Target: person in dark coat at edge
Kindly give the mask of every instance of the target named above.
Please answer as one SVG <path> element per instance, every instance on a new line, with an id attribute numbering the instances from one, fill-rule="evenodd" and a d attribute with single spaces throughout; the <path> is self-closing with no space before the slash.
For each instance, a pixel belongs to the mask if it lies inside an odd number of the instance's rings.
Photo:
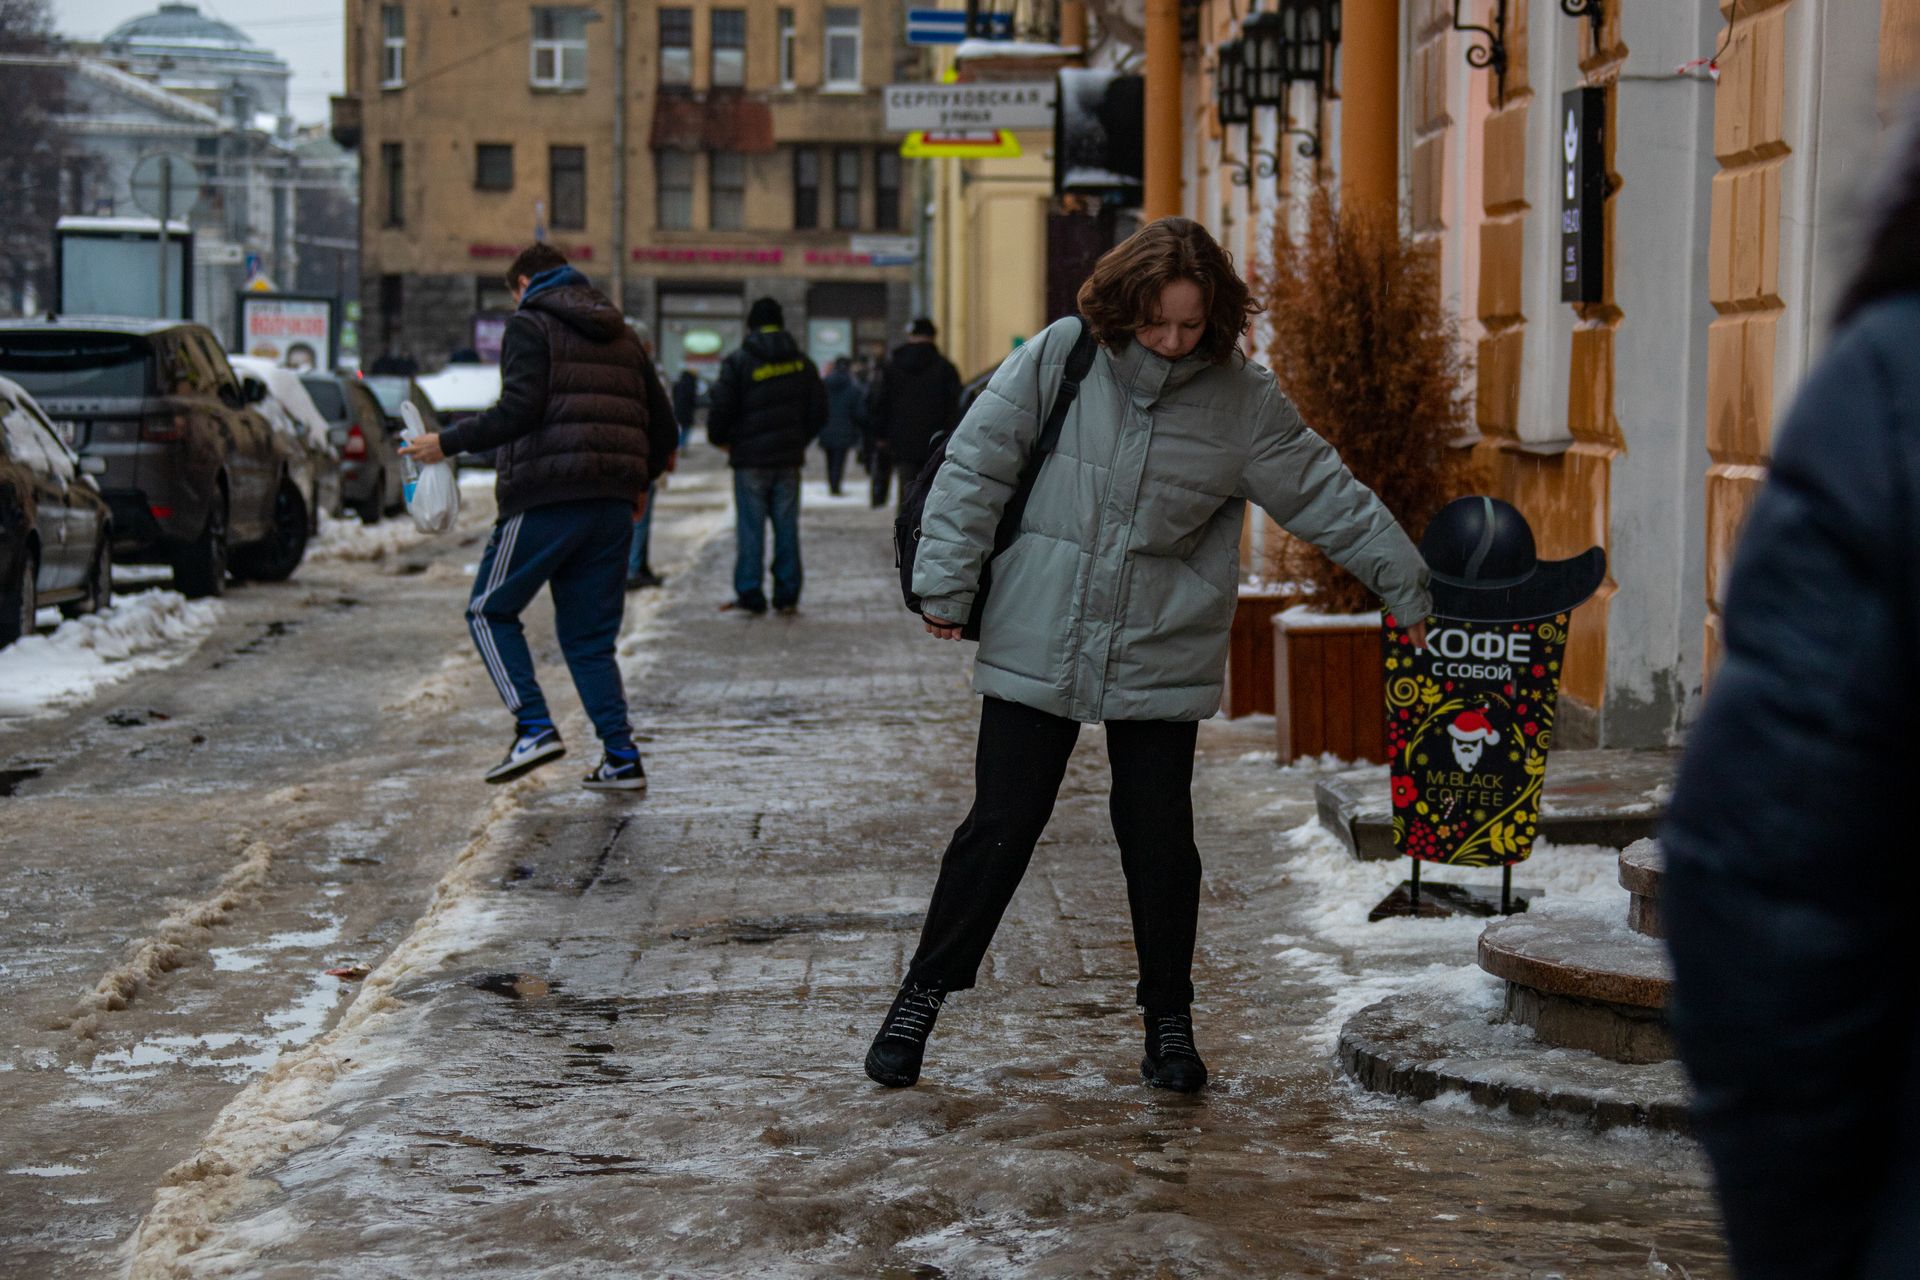
<path id="1" fill-rule="evenodd" d="M 798 524 L 801 472 L 807 448 L 825 426 L 828 415 L 826 390 L 817 368 L 785 329 L 782 309 L 774 299 L 765 296 L 752 304 L 748 314 L 749 336 L 723 362 L 710 394 L 708 441 L 728 451 L 735 484 L 737 551 L 733 601 L 723 607 L 758 616 L 767 610 L 765 534 L 767 523 L 773 524 L 773 607 L 783 615 L 796 612 L 804 582 Z"/>
<path id="2" fill-rule="evenodd" d="M 819 442 L 826 456 L 827 478 L 830 494 L 841 496 L 847 456 L 863 440 L 864 394 L 850 372 L 851 360 L 843 355 L 835 359 L 832 369 L 824 379 L 828 403 L 828 420 L 819 437 Z"/>
<path id="3" fill-rule="evenodd" d="M 1920 1273 L 1920 1000 L 1913 935 L 1920 876 L 1904 801 L 1915 777 L 1920 668 L 1913 658 L 1920 599 L 1920 100 L 1908 101 L 1871 203 L 1862 257 L 1837 307 L 1830 346 L 1812 367 L 1778 435 L 1770 474 L 1753 507 L 1736 555 L 1724 609 L 1724 655 L 1689 740 L 1661 841 L 1668 862 L 1661 907 L 1675 974 L 1670 1010 L 1676 1045 L 1695 1086 L 1694 1121 L 1713 1168 L 1735 1270 L 1741 1278 L 1910 1277 Z"/>
<path id="4" fill-rule="evenodd" d="M 899 474 L 902 501 L 930 454 L 933 441 L 956 425 L 962 382 L 956 369 L 936 347 L 937 329 L 928 317 L 918 317 L 910 324 L 908 341 L 895 349 L 875 374 L 868 392 L 867 409 L 879 456 L 873 476 L 872 506 L 885 504 L 891 471 Z"/>
<path id="5" fill-rule="evenodd" d="M 623 616 L 626 568 L 634 517 L 644 512 L 649 486 L 671 466 L 678 436 L 664 389 L 624 316 L 551 246 L 537 243 L 518 255 L 506 276 L 518 306 L 502 338 L 502 392 L 497 406 L 440 433 L 421 436 L 404 451 L 424 464 L 458 453 L 496 449 L 497 524 L 480 562 L 467 611 L 470 632 L 496 688 L 516 722 L 515 738 L 505 758 L 484 776 L 500 784 L 566 753 L 539 684 L 519 616 L 545 584 L 553 599 L 557 636 L 580 697 L 603 744 L 603 759 L 583 784 L 594 790 L 643 791 L 647 780 L 633 734 L 614 648 Z"/>
<path id="6" fill-rule="evenodd" d="M 663 475 L 649 490 L 643 508 L 633 521 L 633 533 L 627 568 L 626 589 L 630 591 L 662 586 L 665 580 L 653 570 L 650 562 L 651 526 L 657 498 L 666 481 Z M 630 325 L 658 380 L 658 368 L 654 362 L 656 353 L 651 330 L 644 322 L 633 321 Z M 676 409 L 676 442 L 684 438 L 684 427 Z"/>

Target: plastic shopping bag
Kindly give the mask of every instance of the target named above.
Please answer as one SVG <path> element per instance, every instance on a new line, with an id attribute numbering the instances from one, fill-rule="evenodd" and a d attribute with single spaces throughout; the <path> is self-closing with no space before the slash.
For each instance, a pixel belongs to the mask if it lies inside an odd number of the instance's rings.
<path id="1" fill-rule="evenodd" d="M 426 533 L 442 533 L 453 528 L 458 518 L 460 501 L 458 482 L 452 462 L 444 461 L 423 466 L 410 459 L 404 459 L 405 475 L 403 489 L 406 506 L 417 528 Z M 401 438 L 409 442 L 426 433 L 419 413 L 414 404 L 403 402 L 401 412 L 404 424 Z"/>

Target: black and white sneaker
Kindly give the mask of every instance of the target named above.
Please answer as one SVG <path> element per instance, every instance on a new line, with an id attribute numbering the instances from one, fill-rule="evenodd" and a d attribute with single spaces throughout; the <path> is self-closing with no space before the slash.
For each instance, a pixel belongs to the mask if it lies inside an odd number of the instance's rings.
<path id="1" fill-rule="evenodd" d="M 605 754 L 597 768 L 583 779 L 583 785 L 586 789 L 608 791 L 644 791 L 648 784 L 643 765 L 638 755 L 630 759 L 618 758 Z"/>
<path id="2" fill-rule="evenodd" d="M 485 782 L 492 784 L 505 783 L 521 776 L 542 764 L 565 755 L 566 749 L 556 729 L 550 726 L 521 733 L 503 760 L 486 773 Z"/>

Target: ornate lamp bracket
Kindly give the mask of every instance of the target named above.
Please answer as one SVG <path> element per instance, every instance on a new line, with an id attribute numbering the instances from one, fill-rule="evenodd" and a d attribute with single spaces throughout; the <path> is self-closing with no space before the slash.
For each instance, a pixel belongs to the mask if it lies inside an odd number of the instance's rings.
<path id="1" fill-rule="evenodd" d="M 1311 159 L 1319 158 L 1321 151 L 1318 132 L 1302 127 L 1289 127 L 1281 128 L 1281 136 L 1298 135 L 1303 139 L 1296 147 L 1297 154 L 1302 158 Z"/>
<path id="2" fill-rule="evenodd" d="M 1249 153 L 1251 164 L 1229 156 L 1223 156 L 1220 161 L 1221 167 L 1230 170 L 1232 184 L 1242 187 L 1250 187 L 1254 178 L 1269 179 L 1277 175 L 1277 158 L 1272 153 L 1259 149 L 1252 149 Z"/>
<path id="3" fill-rule="evenodd" d="M 1597 48 L 1601 36 L 1604 22 L 1603 11 L 1603 0 L 1560 0 L 1560 6 L 1567 16 L 1576 18 L 1584 16 L 1590 20 L 1594 40 Z"/>
<path id="4" fill-rule="evenodd" d="M 1504 86 L 1507 61 L 1505 37 L 1507 0 L 1493 0 L 1493 25 L 1489 27 L 1462 22 L 1460 14 L 1464 0 L 1453 0 L 1453 30 L 1485 37 L 1485 43 L 1470 44 L 1466 51 L 1466 61 L 1474 69 L 1491 69 L 1496 79 L 1496 101 L 1504 104 Z M 1562 0 L 1563 5 L 1572 2 L 1591 4 L 1595 0 Z"/>

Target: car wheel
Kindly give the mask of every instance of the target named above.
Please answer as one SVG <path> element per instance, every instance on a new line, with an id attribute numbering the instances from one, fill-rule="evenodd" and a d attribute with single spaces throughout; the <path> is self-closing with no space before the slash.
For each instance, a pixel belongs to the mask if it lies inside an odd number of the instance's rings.
<path id="1" fill-rule="evenodd" d="M 0 649 L 25 636 L 33 634 L 36 628 L 37 602 L 36 576 L 37 566 L 32 553 L 24 554 L 13 585 L 0 591 Z"/>
<path id="2" fill-rule="evenodd" d="M 110 607 L 112 599 L 112 561 L 110 540 L 104 536 L 97 549 L 88 581 L 88 594 L 83 600 L 62 605 L 61 610 L 66 617 L 73 618 L 101 613 Z"/>
<path id="3" fill-rule="evenodd" d="M 355 506 L 356 513 L 363 524 L 371 525 L 379 523 L 383 515 L 386 478 L 384 472 L 376 477 L 369 491 L 369 496 Z"/>
<path id="4" fill-rule="evenodd" d="M 302 560 L 307 545 L 309 522 L 306 503 L 293 485 L 284 482 L 276 493 L 272 531 L 264 541 L 240 549 L 234 556 L 236 575 L 260 581 L 282 581 L 290 577 Z"/>
<path id="5" fill-rule="evenodd" d="M 203 532 L 193 543 L 175 552 L 173 562 L 175 588 L 189 598 L 209 598 L 223 595 L 229 560 L 226 496 L 221 490 L 211 506 Z"/>

